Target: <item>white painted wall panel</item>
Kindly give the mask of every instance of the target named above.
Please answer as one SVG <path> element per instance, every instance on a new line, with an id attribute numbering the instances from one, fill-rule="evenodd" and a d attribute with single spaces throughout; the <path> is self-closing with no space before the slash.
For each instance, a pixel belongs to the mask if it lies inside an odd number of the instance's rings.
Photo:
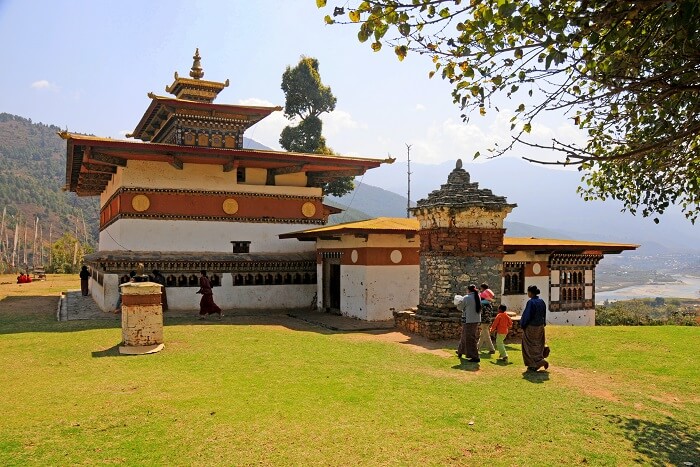
<path id="1" fill-rule="evenodd" d="M 587 310 L 577 310 L 563 311 L 551 313 L 548 313 L 547 320 L 548 324 L 582 326 L 595 326 L 595 309 L 589 309 Z"/>
<path id="2" fill-rule="evenodd" d="M 365 285 L 367 292 L 366 309 L 367 307 L 366 319 L 370 321 L 393 319 L 393 315 L 390 309 L 403 310 L 417 306 L 419 302 L 419 267 L 407 265 L 408 266 L 374 266 L 367 268 Z"/>
<path id="3" fill-rule="evenodd" d="M 367 268 L 363 266 L 341 265 L 341 277 L 340 281 L 341 295 L 340 311 L 344 315 L 366 320 L 368 319 L 366 278 L 365 276 Z"/>
<path id="4" fill-rule="evenodd" d="M 130 219 L 120 219 L 101 231 L 99 237 L 99 251 L 118 250 L 147 251 L 191 251 L 232 252 L 231 241 L 251 241 L 250 253 L 265 252 L 269 253 L 314 251 L 315 247 L 314 242 L 301 242 L 295 239 L 278 239 L 279 234 L 311 228 L 306 224 L 287 224 L 168 220 Z"/>
<path id="5" fill-rule="evenodd" d="M 231 191 L 255 193 L 264 193 L 283 194 L 303 196 L 322 196 L 322 189 L 316 187 L 253 185 L 237 183 L 237 175 L 235 171 L 223 172 L 221 165 L 197 164 L 185 163 L 181 171 L 164 162 L 129 160 L 125 169 L 120 167 L 108 184 L 100 198 L 101 207 L 107 200 L 119 187 L 162 189 L 172 189 L 218 191 Z"/>

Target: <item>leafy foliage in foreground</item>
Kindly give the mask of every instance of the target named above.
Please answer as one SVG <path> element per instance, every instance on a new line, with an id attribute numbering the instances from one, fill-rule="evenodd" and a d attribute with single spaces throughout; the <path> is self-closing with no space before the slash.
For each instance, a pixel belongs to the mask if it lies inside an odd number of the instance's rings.
<path id="1" fill-rule="evenodd" d="M 601 0 L 470 0 L 385 0 L 363 1 L 339 1 L 324 21 L 359 24 L 358 41 L 371 43 L 372 50 L 379 51 L 384 43 L 392 46 L 400 61 L 411 51 L 431 56 L 436 68 L 429 75 L 438 74 L 453 84 L 453 100 L 466 112 L 461 116 L 467 121 L 471 110 L 485 115 L 496 95 L 514 99 L 515 115 L 511 121 L 512 141 L 506 148 L 493 149 L 499 156 L 517 143 L 561 152 L 561 159 L 553 164 L 578 166 L 587 185 L 578 189 L 585 199 L 619 199 L 632 214 L 639 212 L 644 216 L 661 214 L 672 204 L 678 204 L 693 223 L 700 214 L 700 28 L 700 3 L 696 0 L 655 0 L 633 1 Z M 584 146 L 553 139 L 550 146 L 534 143 L 528 136 L 537 117 L 547 110 L 567 112 L 577 128 L 584 130 L 588 140 Z M 317 0 L 318 7 L 326 7 L 327 0 Z"/>

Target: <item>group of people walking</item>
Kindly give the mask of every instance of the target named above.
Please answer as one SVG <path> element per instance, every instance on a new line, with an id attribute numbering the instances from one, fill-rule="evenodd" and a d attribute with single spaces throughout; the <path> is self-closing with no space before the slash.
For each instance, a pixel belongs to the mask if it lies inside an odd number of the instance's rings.
<path id="1" fill-rule="evenodd" d="M 480 363 L 480 351 L 485 348 L 490 354 L 495 354 L 496 348 L 499 352 L 498 361 L 508 362 L 508 356 L 504 341 L 513 322 L 507 311 L 506 305 L 500 305 L 496 314 L 493 309 L 494 294 L 485 282 L 477 289 L 476 284 L 469 285 L 467 295 L 455 297 L 455 304 L 462 313 L 461 318 L 462 327 L 460 341 L 456 354 L 461 359 L 464 355 L 468 362 Z M 541 368 L 547 369 L 549 365 L 546 359 L 548 348 L 545 344 L 546 306 L 545 302 L 539 297 L 540 291 L 535 285 L 528 287 L 527 291 L 529 299 L 520 319 L 520 326 L 523 330 L 522 347 L 523 360 L 529 371 L 537 371 Z M 496 347 L 495 349 L 491 337 L 492 332 L 496 333 Z"/>

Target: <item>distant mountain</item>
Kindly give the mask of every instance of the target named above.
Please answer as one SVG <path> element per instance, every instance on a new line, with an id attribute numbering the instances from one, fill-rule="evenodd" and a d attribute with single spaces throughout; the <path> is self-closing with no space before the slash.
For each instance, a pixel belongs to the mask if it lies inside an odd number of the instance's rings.
<path id="1" fill-rule="evenodd" d="M 245 137 L 243 137 L 243 148 L 249 149 L 266 150 L 274 150 L 252 139 Z"/>
<path id="2" fill-rule="evenodd" d="M 56 134 L 61 130 L 57 126 L 31 122 L 32 120 L 5 113 L 0 113 L 0 213 L 6 207 L 6 228 L 10 229 L 14 227 L 19 219 L 21 230 L 26 223 L 32 231 L 28 236 L 29 241 L 33 240 L 33 231 L 34 219 L 38 217 L 44 240 L 48 243 L 50 229 L 54 241 L 65 232 L 75 232 L 77 226 L 79 236 L 82 240 L 87 229 L 89 244 L 96 245 L 98 222 L 98 198 L 79 198 L 73 193 L 63 192 L 62 188 L 65 184 L 66 152 L 65 142 Z M 83 218 L 87 227 L 83 230 Z M 12 239 L 12 230 L 8 238 Z"/>
<path id="3" fill-rule="evenodd" d="M 335 215 L 330 223 L 341 222 L 349 222 L 377 217 L 406 217 L 407 198 L 381 188 L 363 183 L 357 183 L 354 191 L 341 197 L 327 197 L 325 203 L 344 209 L 351 208 L 343 213 Z M 512 222 L 506 221 L 505 226 L 507 230 L 507 235 L 513 237 L 529 237 L 575 239 L 589 239 L 574 231 L 551 229 L 519 222 Z M 415 202 L 410 204 L 415 207 Z"/>
<path id="4" fill-rule="evenodd" d="M 326 199 L 358 210 L 371 215 L 371 217 L 406 217 L 407 212 L 407 199 L 403 196 L 376 186 L 369 185 L 365 183 L 356 182 L 355 190 L 341 197 L 328 196 Z M 412 207 L 416 204 L 412 202 Z"/>
<path id="5" fill-rule="evenodd" d="M 19 219 L 22 238 L 26 219 L 28 228 L 32 230 L 28 235 L 29 241 L 33 240 L 34 219 L 38 217 L 44 240 L 48 243 L 50 228 L 53 241 L 57 239 L 65 232 L 75 233 L 77 227 L 79 238 L 84 239 L 83 220 L 87 231 L 88 243 L 96 246 L 98 233 L 99 201 L 97 197 L 79 198 L 74 193 L 61 191 L 65 184 L 66 146 L 64 141 L 56 134 L 62 130 L 57 126 L 33 122 L 32 120 L 6 113 L 0 113 L 0 217 L 6 207 L 6 227 L 9 231 L 8 235 L 11 243 L 15 225 Z M 244 147 L 255 149 L 271 149 L 255 141 L 244 137 Z"/>
<path id="6" fill-rule="evenodd" d="M 656 251 L 700 252 L 700 226 L 692 225 L 676 208 L 661 216 L 659 225 L 653 223 L 652 219 L 621 212 L 622 205 L 614 200 L 585 202 L 576 192 L 581 176 L 577 171 L 551 169 L 511 157 L 501 157 L 481 163 L 465 163 L 464 168 L 470 173 L 472 182 L 478 182 L 481 188 L 490 188 L 495 194 L 506 196 L 509 201 L 518 205 L 508 217 L 508 224 L 520 223 L 561 232 L 558 236 L 592 240 L 641 244 Z M 451 162 L 438 165 L 420 164 L 411 162 L 411 200 L 422 199 L 446 181 L 455 164 Z M 406 163 L 396 162 L 367 172 L 363 178 L 363 184 L 380 186 L 385 190 L 396 193 L 407 193 Z M 369 212 L 361 206 L 356 207 L 361 210 Z"/>

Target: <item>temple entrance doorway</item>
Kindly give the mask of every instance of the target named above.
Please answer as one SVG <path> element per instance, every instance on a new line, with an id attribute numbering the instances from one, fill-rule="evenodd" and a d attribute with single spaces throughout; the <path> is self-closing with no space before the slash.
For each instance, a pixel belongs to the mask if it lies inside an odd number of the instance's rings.
<path id="1" fill-rule="evenodd" d="M 340 285 L 341 279 L 341 271 L 340 258 L 324 258 L 323 267 L 323 309 L 327 312 L 336 314 L 340 314 L 341 301 L 340 297 L 341 289 Z"/>

